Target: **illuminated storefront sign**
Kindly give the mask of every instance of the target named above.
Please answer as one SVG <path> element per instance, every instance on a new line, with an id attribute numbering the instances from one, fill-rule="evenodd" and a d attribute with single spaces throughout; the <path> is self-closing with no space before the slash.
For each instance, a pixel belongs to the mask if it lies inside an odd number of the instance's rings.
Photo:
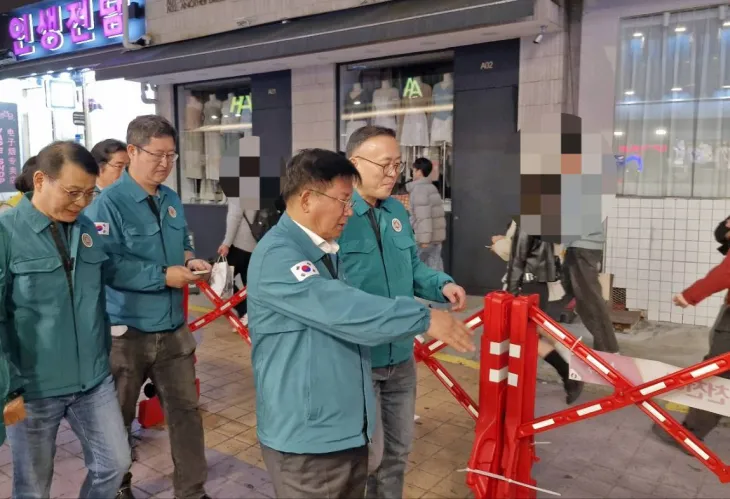
<path id="1" fill-rule="evenodd" d="M 146 32 L 143 15 L 145 0 L 49 0 L 18 9 L 10 13 L 7 29 L 11 44 L 10 49 L 19 61 L 34 59 L 121 43 L 123 34 L 122 9 L 126 2 L 130 7 L 129 32 L 131 41 L 139 38 Z"/>

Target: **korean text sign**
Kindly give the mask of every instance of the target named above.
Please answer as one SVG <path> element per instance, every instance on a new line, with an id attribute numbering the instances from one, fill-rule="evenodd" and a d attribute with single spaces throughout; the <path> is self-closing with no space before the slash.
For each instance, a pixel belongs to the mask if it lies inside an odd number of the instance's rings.
<path id="1" fill-rule="evenodd" d="M 15 179 L 19 172 L 22 166 L 20 163 L 20 150 L 17 106 L 16 104 L 0 102 L 0 192 L 13 192 L 16 190 L 14 186 Z"/>
<path id="2" fill-rule="evenodd" d="M 7 26 L 7 32 L 11 46 L 7 47 L 14 53 L 18 61 L 29 60 L 121 43 L 123 34 L 123 8 L 130 0 L 47 0 L 20 8 L 11 12 Z M 139 17 L 130 17 L 129 22 L 130 39 L 134 40 L 142 36 L 145 31 L 144 19 Z M 134 12 L 141 12 L 146 0 L 132 0 L 136 7 Z"/>

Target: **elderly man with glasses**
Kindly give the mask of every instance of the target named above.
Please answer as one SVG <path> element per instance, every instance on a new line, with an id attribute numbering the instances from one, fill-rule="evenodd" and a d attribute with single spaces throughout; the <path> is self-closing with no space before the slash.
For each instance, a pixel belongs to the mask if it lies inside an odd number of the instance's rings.
<path id="1" fill-rule="evenodd" d="M 366 126 L 355 131 L 349 139 L 346 152 L 347 156 L 357 169 L 362 179 L 354 195 L 354 214 L 350 219 L 339 240 L 343 268 L 351 285 L 371 294 L 390 298 L 414 296 L 437 302 L 451 302 L 455 311 L 464 310 L 466 297 L 464 289 L 456 285 L 450 276 L 430 268 L 419 259 L 414 233 L 407 211 L 400 202 L 390 197 L 398 177 L 404 168 L 395 132 L 389 128 Z M 367 497 L 398 498 L 403 497 L 404 475 L 413 437 L 417 380 L 412 338 L 404 338 L 371 348 L 373 373 L 372 377 L 377 402 L 376 431 L 370 449 L 369 469 L 370 475 L 367 484 Z"/>
<path id="2" fill-rule="evenodd" d="M 111 363 L 125 424 L 129 430 L 133 421 L 140 390 L 145 380 L 151 378 L 160 396 L 169 430 L 171 451 L 175 469 L 173 477 L 175 496 L 180 499 L 199 499 L 205 496 L 204 486 L 207 476 L 207 467 L 204 449 L 204 436 L 195 383 L 194 355 L 196 344 L 186 325 L 183 309 L 183 291 L 179 290 L 140 293 L 107 287 L 107 307 L 112 326 Z M 195 271 L 210 271 L 211 267 L 206 261 L 195 258 L 181 200 L 175 192 L 162 184 L 168 177 L 178 156 L 175 128 L 166 120 L 158 116 L 149 115 L 136 118 L 128 125 L 127 140 L 130 163 L 120 180 L 103 190 L 87 211 L 108 251 L 139 260 L 163 265 L 163 269 L 176 265 L 187 266 L 189 282 L 196 280 Z M 118 497 L 131 498 L 131 473 L 127 473 Z"/>

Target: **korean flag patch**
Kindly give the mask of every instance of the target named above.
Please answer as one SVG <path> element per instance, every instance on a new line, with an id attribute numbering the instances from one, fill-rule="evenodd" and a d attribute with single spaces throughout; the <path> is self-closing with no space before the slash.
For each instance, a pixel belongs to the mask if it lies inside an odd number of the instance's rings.
<path id="1" fill-rule="evenodd" d="M 319 272 L 312 262 L 308 261 L 303 261 L 291 267 L 291 271 L 299 282 L 303 281 L 307 278 L 315 275 L 319 275 Z"/>
<path id="2" fill-rule="evenodd" d="M 95 226 L 97 231 L 99 235 L 106 236 L 108 236 L 110 232 L 109 231 L 109 225 L 108 223 L 100 222 L 95 222 Z"/>

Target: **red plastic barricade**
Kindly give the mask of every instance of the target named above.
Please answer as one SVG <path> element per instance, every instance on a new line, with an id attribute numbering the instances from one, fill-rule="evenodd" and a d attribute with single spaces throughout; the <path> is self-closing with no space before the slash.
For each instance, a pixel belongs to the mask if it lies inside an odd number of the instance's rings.
<path id="1" fill-rule="evenodd" d="M 591 349 L 587 347 L 539 309 L 537 296 L 513 298 L 501 291 L 487 295 L 486 304 L 490 319 L 486 325 L 484 337 L 489 337 L 490 349 L 486 350 L 484 338 L 482 343 L 480 383 L 480 416 L 477 422 L 476 435 L 466 481 L 479 499 L 535 498 L 537 491 L 551 492 L 538 488 L 530 473 L 535 460 L 534 435 L 626 407 L 636 405 L 725 483 L 730 482 L 730 469 L 712 451 L 685 429 L 651 398 L 730 370 L 730 352 L 640 385 L 635 386 Z M 541 328 L 615 387 L 614 394 L 535 419 L 534 414 L 538 338 L 537 327 Z M 483 397 L 488 397 L 495 403 L 487 403 Z M 509 353 L 508 360 L 503 359 L 505 353 Z M 509 330 L 508 341 L 505 329 Z"/>

